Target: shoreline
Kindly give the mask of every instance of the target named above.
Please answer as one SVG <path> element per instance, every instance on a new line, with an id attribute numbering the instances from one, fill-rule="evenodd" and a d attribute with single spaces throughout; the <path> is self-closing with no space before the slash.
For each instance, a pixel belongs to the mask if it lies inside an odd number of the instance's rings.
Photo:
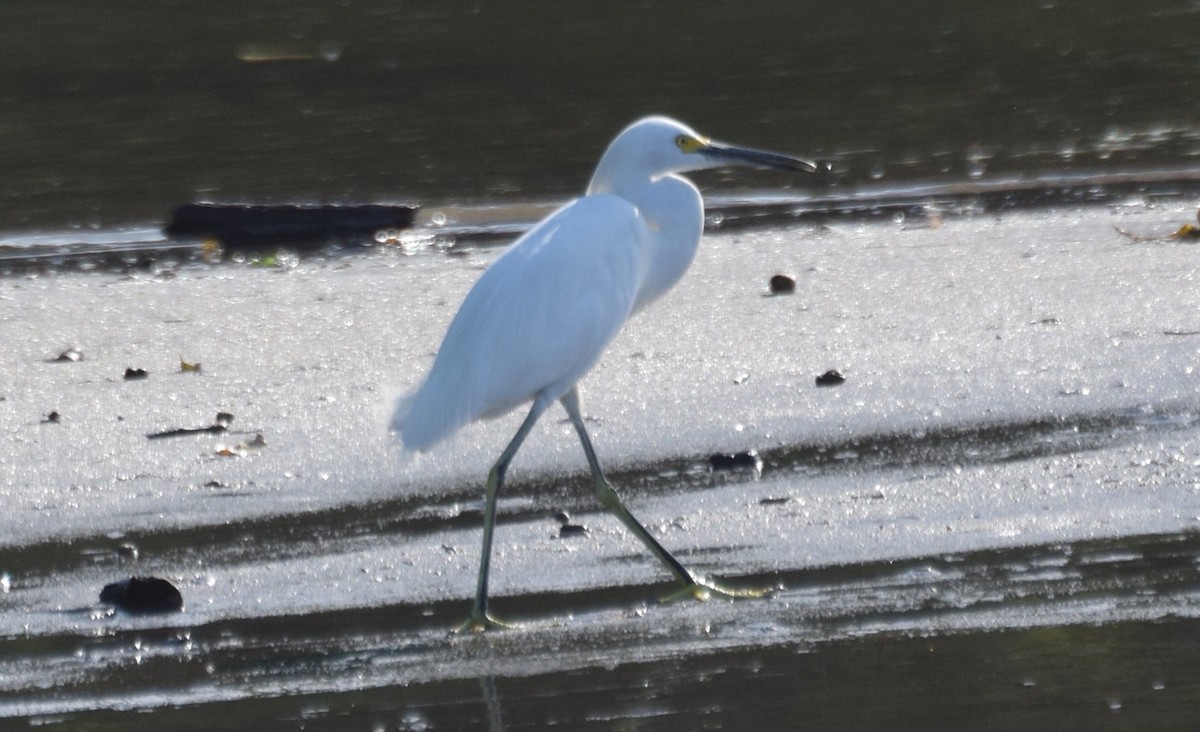
<path id="1" fill-rule="evenodd" d="M 311 256 L 336 257 L 396 249 L 404 255 L 429 252 L 453 254 L 475 247 L 505 246 L 563 202 L 498 201 L 417 204 L 374 201 L 333 206 L 325 203 L 280 204 L 261 208 L 279 211 L 278 227 L 295 235 L 259 242 L 252 238 L 230 238 L 169 233 L 170 222 L 155 223 L 139 222 L 109 229 L 23 232 L 0 232 L 0 277 L 73 271 L 118 273 L 139 270 L 162 272 L 188 265 L 263 261 L 274 267 L 277 260 Z M 1180 166 L 1114 171 L 1061 173 L 1045 171 L 1003 177 L 847 185 L 804 192 L 765 190 L 707 196 L 706 232 L 896 220 L 917 226 L 938 225 L 946 218 L 1081 205 L 1128 205 L 1132 199 L 1165 202 L 1200 197 L 1200 167 Z M 327 221 L 294 222 L 288 212 L 313 208 L 331 210 L 364 208 L 411 209 L 416 215 L 411 227 L 358 235 L 330 235 Z M 270 214 L 265 211 L 252 224 L 260 228 L 270 226 Z M 255 201 L 232 201 L 231 207 L 256 208 Z M 195 208 L 194 204 L 183 203 L 177 210 Z"/>

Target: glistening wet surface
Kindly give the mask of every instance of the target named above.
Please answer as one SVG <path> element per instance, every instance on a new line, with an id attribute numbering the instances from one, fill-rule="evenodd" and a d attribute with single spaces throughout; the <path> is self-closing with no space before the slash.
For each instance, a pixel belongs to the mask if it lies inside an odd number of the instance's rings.
<path id="1" fill-rule="evenodd" d="M 1188 720 L 1200 695 L 1200 673 L 1194 663 L 1200 596 L 1200 533 L 1186 532 L 1015 546 L 827 566 L 800 566 L 727 578 L 732 585 L 778 587 L 771 599 L 659 604 L 670 584 L 634 584 L 497 597 L 494 606 L 517 627 L 480 637 L 447 632 L 466 611 L 461 602 L 380 603 L 274 615 L 244 604 L 216 612 L 198 606 L 179 616 L 123 619 L 97 607 L 38 611 L 23 631 L 12 627 L 2 640 L 3 716 L 28 716 L 31 723 L 129 729 L 174 724 L 202 728 L 231 719 L 263 728 L 517 729 L 533 727 L 694 729 L 739 726 L 920 729 L 947 725 L 985 729 L 1021 723 L 1047 729 L 1067 715 L 1093 728 L 1170 727 Z M 950 467 L 961 470 L 1114 449 L 1127 442 L 1168 440 L 1195 433 L 1191 416 L 1128 414 L 857 440 L 853 444 L 800 447 L 764 454 L 764 479 L 745 473 L 712 476 L 698 459 L 615 473 L 633 501 L 697 490 L 722 503 L 753 497 L 766 511 L 793 511 L 799 499 L 782 497 L 792 482 L 831 473 L 876 473 L 890 481 Z M 358 584 L 376 582 L 368 552 L 385 544 L 407 544 L 452 528 L 474 529 L 479 515 L 470 509 L 447 521 L 457 501 L 436 505 L 400 501 L 272 521 L 139 536 L 137 545 L 161 567 L 194 566 L 193 577 L 235 574 L 239 564 L 272 568 L 294 558 L 315 566 L 347 554 L 362 556 L 364 570 L 342 578 L 353 595 Z M 25 585 L 7 596 L 15 600 L 37 589 L 90 581 L 97 566 L 119 561 L 99 548 L 113 541 L 100 537 L 64 545 L 33 545 L 12 558 Z M 550 530 L 549 510 L 566 504 L 583 524 L 598 517 L 549 483 L 516 483 L 502 514 L 505 527 L 532 522 Z M 713 545 L 680 554 L 694 567 L 718 567 L 738 556 L 738 547 Z M 596 548 L 583 536 L 577 549 L 555 559 L 564 573 Z M 620 554 L 600 560 L 626 565 L 644 560 Z M 848 500 L 883 501 L 882 493 Z M 120 713 L 153 708 L 151 716 Z"/>
<path id="2" fill-rule="evenodd" d="M 394 606 L 299 616 L 220 621 L 211 624 L 5 641 L 7 674 L 36 670 L 42 690 L 7 691 L 3 711 L 31 714 L 33 723 L 87 723 L 93 729 L 139 729 L 171 724 L 199 728 L 233 721 L 266 729 L 325 728 L 512 729 L 535 727 L 697 729 L 759 724 L 771 727 L 922 729 L 947 725 L 976 729 L 1008 728 L 1016 721 L 1046 730 L 1066 717 L 1095 729 L 1168 728 L 1189 723 L 1200 695 L 1200 671 L 1195 666 L 1200 540 L 1192 533 L 972 553 L 742 579 L 748 582 L 781 581 L 788 586 L 769 601 L 638 607 L 639 598 L 666 586 L 527 597 L 504 605 L 530 619 L 527 626 L 480 638 L 448 636 L 440 619 L 463 608 Z M 118 713 L 153 707 L 153 716 Z"/>
<path id="3" fill-rule="evenodd" d="M 1000 423 L 916 433 L 865 436 L 843 443 L 782 446 L 758 455 L 768 478 L 759 503 L 787 511 L 799 481 L 820 476 L 900 471 L 920 475 L 935 471 L 968 468 L 1109 449 L 1153 434 L 1192 434 L 1200 421 L 1192 412 L 1162 413 L 1134 410 L 1119 414 L 1082 415 L 1018 423 Z M 435 500 L 401 495 L 365 506 L 352 506 L 190 529 L 139 533 L 137 543 L 142 552 L 168 562 L 200 556 L 205 564 L 221 565 L 309 557 L 359 542 L 433 535 L 450 528 L 472 530 L 482 522 L 477 486 L 467 485 Z M 723 487 L 756 485 L 758 476 L 749 470 L 714 471 L 706 455 L 612 470 L 608 476 L 628 499 L 697 491 L 718 491 Z M 497 516 L 500 524 L 544 519 L 557 510 L 565 510 L 578 519 L 602 511 L 587 490 L 585 476 L 532 476 L 508 485 Z M 4 569 L 40 585 L 94 563 L 101 549 L 80 554 L 80 544 L 101 547 L 113 544 L 112 538 L 96 536 L 16 547 L 6 552 Z"/>

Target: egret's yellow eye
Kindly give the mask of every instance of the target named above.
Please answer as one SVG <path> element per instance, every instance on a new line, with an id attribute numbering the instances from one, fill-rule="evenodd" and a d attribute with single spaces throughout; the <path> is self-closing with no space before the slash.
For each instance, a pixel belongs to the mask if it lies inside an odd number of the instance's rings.
<path id="1" fill-rule="evenodd" d="M 678 135 L 675 140 L 676 145 L 685 153 L 692 153 L 704 147 L 705 143 L 703 140 L 687 135 Z"/>

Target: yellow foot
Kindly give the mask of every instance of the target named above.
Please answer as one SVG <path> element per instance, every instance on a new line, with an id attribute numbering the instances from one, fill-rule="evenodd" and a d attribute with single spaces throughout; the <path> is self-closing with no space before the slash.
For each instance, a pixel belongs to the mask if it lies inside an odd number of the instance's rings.
<path id="1" fill-rule="evenodd" d="M 468 632 L 478 634 L 489 630 L 515 628 L 514 625 L 500 621 L 483 612 L 473 610 L 467 620 L 463 623 L 455 628 L 453 632 L 457 634 L 467 633 Z"/>
<path id="2" fill-rule="evenodd" d="M 730 588 L 708 578 L 695 578 L 680 589 L 663 598 L 662 602 L 672 602 L 686 598 L 691 598 L 702 601 L 706 601 L 715 597 L 731 599 L 746 599 L 767 597 L 777 591 L 780 587 L 758 588 Z"/>

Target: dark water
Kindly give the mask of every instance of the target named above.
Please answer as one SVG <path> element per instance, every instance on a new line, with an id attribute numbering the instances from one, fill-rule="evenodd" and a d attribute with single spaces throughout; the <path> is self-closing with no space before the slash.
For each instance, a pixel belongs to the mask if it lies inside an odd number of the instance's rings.
<path id="1" fill-rule="evenodd" d="M 80 3 L 18 0 L 0 5 L 0 231 L 163 222 L 173 206 L 192 199 L 481 201 L 559 198 L 581 191 L 605 143 L 630 120 L 653 111 L 678 116 L 714 137 L 814 156 L 834 162 L 836 173 L 820 186 L 920 179 L 966 180 L 1033 171 L 1099 172 L 1200 166 L 1199 9 L 1193 1 L 957 0 L 667 3 L 411 2 L 352 0 L 336 3 L 155 2 Z M 706 175 L 728 187 L 783 188 L 814 182 L 742 173 Z"/>

